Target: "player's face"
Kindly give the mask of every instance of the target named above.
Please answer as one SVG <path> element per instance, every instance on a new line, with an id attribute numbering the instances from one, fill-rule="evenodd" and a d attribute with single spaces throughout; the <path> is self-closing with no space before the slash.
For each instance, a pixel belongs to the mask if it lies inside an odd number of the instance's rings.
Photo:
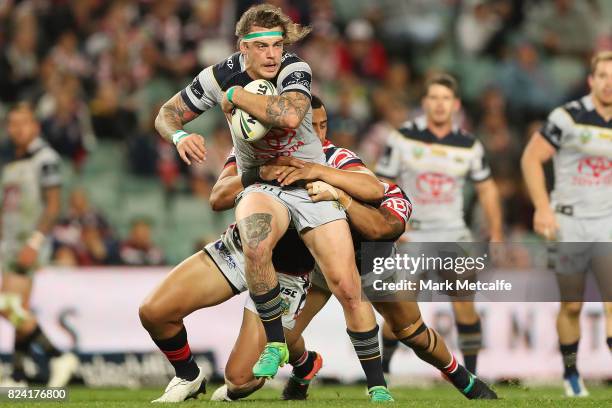
<path id="1" fill-rule="evenodd" d="M 597 65 L 594 73 L 589 78 L 589 83 L 593 96 L 603 105 L 607 107 L 612 106 L 612 61 L 600 61 Z"/>
<path id="2" fill-rule="evenodd" d="M 9 113 L 7 121 L 7 131 L 10 138 L 17 147 L 27 147 L 32 140 L 39 134 L 39 126 L 31 111 L 24 109 L 19 109 Z"/>
<path id="3" fill-rule="evenodd" d="M 327 128 L 327 122 L 328 122 L 326 113 L 325 108 L 321 107 L 322 108 L 312 109 L 312 123 L 313 127 L 322 144 L 326 141 Z"/>
<path id="4" fill-rule="evenodd" d="M 422 105 L 427 117 L 428 121 L 432 122 L 437 125 L 451 124 L 452 120 L 452 115 L 458 110 L 460 105 L 458 100 L 451 89 L 445 86 L 437 84 L 432 84 L 429 88 L 422 102 Z"/>
<path id="5" fill-rule="evenodd" d="M 258 79 L 271 79 L 275 77 L 280 67 L 282 53 L 284 46 L 282 38 L 275 37 L 271 38 L 261 37 L 260 39 L 250 42 L 241 42 L 240 48 L 241 52 L 245 55 L 246 67 L 250 74 Z M 282 27 L 276 27 L 269 29 L 257 26 L 253 26 L 250 32 L 277 31 L 283 31 Z"/>

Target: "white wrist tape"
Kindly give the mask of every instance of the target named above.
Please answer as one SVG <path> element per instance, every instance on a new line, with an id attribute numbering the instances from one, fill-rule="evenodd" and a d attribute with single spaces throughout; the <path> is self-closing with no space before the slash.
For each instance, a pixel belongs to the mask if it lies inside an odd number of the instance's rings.
<path id="1" fill-rule="evenodd" d="M 326 191 L 329 191 L 332 195 L 335 200 L 336 200 L 340 197 L 339 196 L 335 188 L 329 184 L 322 181 L 316 181 L 312 183 L 312 188 L 313 194 L 317 194 L 322 193 Z"/>

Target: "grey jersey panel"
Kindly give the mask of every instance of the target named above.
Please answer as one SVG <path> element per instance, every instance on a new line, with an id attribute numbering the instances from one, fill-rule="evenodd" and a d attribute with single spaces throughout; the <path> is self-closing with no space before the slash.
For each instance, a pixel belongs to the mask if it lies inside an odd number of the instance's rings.
<path id="1" fill-rule="evenodd" d="M 590 94 L 580 99 L 573 101 L 552 111 L 540 132 L 557 150 L 553 158 L 555 183 L 551 197 L 553 205 L 573 206 L 573 215 L 579 217 L 598 217 L 612 214 L 612 121 L 606 121 L 596 112 Z"/>

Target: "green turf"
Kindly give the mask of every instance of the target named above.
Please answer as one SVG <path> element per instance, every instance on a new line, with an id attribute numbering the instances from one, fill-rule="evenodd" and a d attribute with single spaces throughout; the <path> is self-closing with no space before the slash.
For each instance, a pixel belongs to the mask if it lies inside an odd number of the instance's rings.
<path id="1" fill-rule="evenodd" d="M 459 407 L 463 406 L 528 407 L 612 407 L 612 387 L 590 387 L 591 397 L 576 399 L 567 399 L 563 397 L 561 388 L 496 387 L 497 391 L 502 400 L 497 401 L 479 401 L 475 402 L 466 400 L 446 384 L 424 389 L 403 387 L 391 389 L 397 402 L 392 406 L 411 407 Z M 149 401 L 159 396 L 161 389 L 145 389 L 137 390 L 72 388 L 68 402 L 20 403 L 16 402 L 0 404 L 9 408 L 38 406 L 43 407 L 64 406 L 75 407 L 152 407 Z M 308 402 L 291 402 L 291 406 L 302 407 L 348 408 L 371 407 L 363 387 L 351 386 L 317 386 L 313 388 Z M 236 404 L 251 408 L 263 408 L 286 407 L 287 402 L 277 400 L 281 391 L 269 388 L 265 388 L 249 398 Z M 210 404 L 216 407 L 227 406 L 227 403 L 211 403 L 207 400 L 217 386 L 211 386 L 207 394 L 199 399 L 180 404 L 181 407 L 192 407 Z"/>

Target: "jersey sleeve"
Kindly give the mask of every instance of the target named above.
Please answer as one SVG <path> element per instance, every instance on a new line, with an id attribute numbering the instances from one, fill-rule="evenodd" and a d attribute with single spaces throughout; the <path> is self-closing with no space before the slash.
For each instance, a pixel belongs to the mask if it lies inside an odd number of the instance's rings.
<path id="1" fill-rule="evenodd" d="M 545 139 L 556 149 L 560 148 L 562 144 L 564 135 L 568 133 L 572 125 L 572 119 L 568 112 L 562 107 L 558 107 L 551 112 L 540 130 L 540 132 Z"/>
<path id="2" fill-rule="evenodd" d="M 237 162 L 235 152 L 235 148 L 232 148 L 232 149 L 228 155 L 224 164 L 224 168 L 226 168 L 230 166 L 236 166 L 237 164 Z"/>
<path id="3" fill-rule="evenodd" d="M 491 170 L 486 155 L 485 150 L 481 142 L 476 140 L 473 147 L 474 153 L 470 163 L 469 175 L 470 179 L 474 182 L 479 182 L 484 181 L 491 176 Z"/>
<path id="4" fill-rule="evenodd" d="M 42 189 L 61 186 L 62 182 L 61 165 L 61 159 L 57 153 L 51 150 L 47 150 L 40 153 L 40 156 L 37 161 L 37 166 L 39 174 L 40 185 Z"/>
<path id="5" fill-rule="evenodd" d="M 220 101 L 223 94 L 222 90 L 213 73 L 213 66 L 206 68 L 199 73 L 188 86 L 183 89 L 180 94 L 183 100 L 193 112 L 200 114 L 213 107 Z"/>
<path id="6" fill-rule="evenodd" d="M 388 137 L 384 151 L 377 164 L 375 170 L 376 174 L 382 177 L 393 179 L 397 178 L 399 176 L 401 169 L 401 155 L 400 148 L 397 142 L 397 136 L 395 132 Z"/>
<path id="7" fill-rule="evenodd" d="M 408 222 L 412 212 L 412 205 L 404 193 L 397 185 L 392 184 L 390 185 L 385 183 L 385 196 L 379 208 L 385 208 L 405 224 Z"/>
<path id="8" fill-rule="evenodd" d="M 311 98 L 312 71 L 309 65 L 298 57 L 290 53 L 284 55 L 277 81 L 277 89 L 279 94 L 286 92 L 300 92 Z"/>
<path id="9" fill-rule="evenodd" d="M 342 170 L 348 169 L 352 167 L 361 166 L 365 167 L 365 165 L 358 155 L 348 149 L 342 148 L 338 148 L 332 155 L 327 163 L 332 167 Z"/>

